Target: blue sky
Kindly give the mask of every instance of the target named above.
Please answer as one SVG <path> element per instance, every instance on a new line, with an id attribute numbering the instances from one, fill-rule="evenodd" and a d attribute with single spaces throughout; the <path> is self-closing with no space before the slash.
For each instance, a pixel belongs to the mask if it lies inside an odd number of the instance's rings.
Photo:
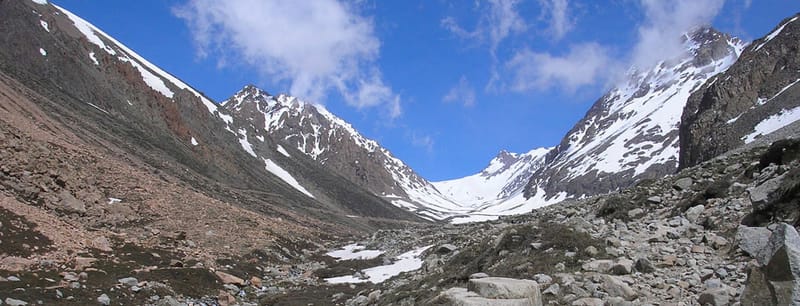
<path id="1" fill-rule="evenodd" d="M 360 0 L 224 0 L 87 1 L 83 0 L 56 0 L 52 1 L 89 21 L 153 62 L 219 102 L 227 98 L 247 84 L 255 84 L 272 93 L 289 93 L 322 105 L 349 122 L 368 137 L 377 140 L 422 175 L 432 181 L 468 176 L 482 169 L 501 149 L 521 153 L 535 148 L 553 146 L 630 65 L 646 66 L 670 54 L 680 32 L 702 23 L 749 41 L 767 34 L 780 20 L 800 11 L 800 0 L 691 0 L 679 1 L 657 0 L 501 0 L 479 1 L 412 0 L 396 1 Z"/>

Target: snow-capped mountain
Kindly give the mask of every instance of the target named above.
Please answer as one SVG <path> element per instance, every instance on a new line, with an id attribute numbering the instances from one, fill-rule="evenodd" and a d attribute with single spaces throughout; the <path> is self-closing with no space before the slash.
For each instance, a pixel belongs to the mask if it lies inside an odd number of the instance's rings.
<path id="1" fill-rule="evenodd" d="M 691 93 L 699 88 L 710 78 L 728 69 L 737 59 L 747 44 L 740 40 L 710 28 L 700 28 L 684 36 L 685 55 L 673 59 L 662 61 L 650 69 L 631 69 L 626 79 L 597 101 L 587 113 L 548 155 L 544 166 L 532 176 L 526 190 L 526 197 L 535 202 L 562 197 L 579 197 L 612 191 L 629 186 L 639 180 L 658 177 L 676 172 L 678 166 L 679 130 L 681 115 Z"/>
<path id="2" fill-rule="evenodd" d="M 690 97 L 683 114 L 681 129 L 681 167 L 692 166 L 778 130 L 800 119 L 800 72 L 800 59 L 797 55 L 797 51 L 800 47 L 800 13 L 784 20 L 765 36 L 755 41 L 745 49 L 740 58 L 730 69 L 712 79 Z"/>
<path id="3" fill-rule="evenodd" d="M 522 154 L 502 151 L 480 172 L 473 175 L 457 179 L 436 182 L 432 183 L 442 194 L 463 206 L 471 209 L 470 217 L 465 216 L 457 217 L 455 221 L 468 221 L 492 218 L 499 215 L 507 215 L 528 212 L 532 207 L 521 206 L 526 200 L 523 195 L 524 188 L 532 174 L 544 165 L 546 154 L 553 148 L 538 148 Z"/>
<path id="4" fill-rule="evenodd" d="M 363 136 L 347 122 L 331 113 L 322 106 L 309 103 L 288 95 L 272 95 L 252 85 L 248 85 L 229 99 L 221 103 L 226 112 L 234 118 L 232 127 L 240 136 L 240 143 L 254 156 L 261 153 L 258 148 L 263 142 L 275 142 L 264 151 L 277 151 L 285 155 L 298 152 L 314 159 L 326 167 L 398 206 L 417 213 L 422 216 L 431 219 L 443 219 L 454 213 L 463 213 L 465 209 L 453 201 L 441 195 L 432 184 L 417 174 L 409 167 L 376 142 Z M 267 156 L 275 153 L 263 153 Z"/>
<path id="5" fill-rule="evenodd" d="M 678 137 L 681 114 L 689 96 L 710 78 L 728 69 L 747 45 L 738 39 L 710 28 L 701 28 L 683 36 L 686 53 L 676 58 L 662 61 L 648 69 L 631 68 L 625 79 L 599 99 L 579 122 L 569 131 L 558 145 L 551 149 L 537 149 L 525 154 L 501 153 L 491 161 L 488 167 L 479 173 L 459 179 L 433 183 L 443 194 L 472 209 L 469 217 L 459 218 L 455 221 L 471 221 L 491 218 L 495 216 L 520 213 L 569 198 L 580 197 L 608 192 L 629 186 L 641 179 L 658 177 L 674 173 L 678 165 L 679 142 Z"/>

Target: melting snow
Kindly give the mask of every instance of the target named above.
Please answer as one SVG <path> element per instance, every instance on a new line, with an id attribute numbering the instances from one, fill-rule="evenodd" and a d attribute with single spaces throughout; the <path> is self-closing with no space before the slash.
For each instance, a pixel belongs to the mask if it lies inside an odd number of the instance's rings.
<path id="1" fill-rule="evenodd" d="M 239 137 L 239 140 L 240 144 L 245 151 L 254 157 L 258 157 L 257 156 L 253 149 L 251 144 L 249 143 L 246 131 L 242 129 L 239 130 L 239 135 L 243 137 Z"/>
<path id="2" fill-rule="evenodd" d="M 315 198 L 310 192 L 300 185 L 290 173 L 285 170 L 269 159 L 263 159 L 266 165 L 266 169 L 283 180 L 284 181 L 299 191 L 312 198 Z"/>
<path id="3" fill-rule="evenodd" d="M 280 153 L 287 157 L 291 157 L 289 153 L 280 145 L 277 145 L 276 151 Z"/>
<path id="4" fill-rule="evenodd" d="M 356 244 L 351 244 L 345 246 L 338 250 L 334 250 L 325 254 L 331 257 L 337 258 L 337 261 L 345 260 L 358 259 L 364 260 L 376 258 L 385 252 L 378 250 L 368 250 L 363 246 Z"/>
<path id="5" fill-rule="evenodd" d="M 367 279 L 362 279 L 351 276 L 345 276 L 329 278 L 324 279 L 329 283 L 335 284 L 344 283 L 357 283 L 370 282 L 376 284 L 381 283 L 401 273 L 417 270 L 422 267 L 423 261 L 420 257 L 421 254 L 432 246 L 425 246 L 402 254 L 398 256 L 393 264 L 381 266 L 365 269 L 361 271 Z"/>
<path id="6" fill-rule="evenodd" d="M 46 21 L 42 20 L 40 20 L 40 23 L 43 28 L 48 32 L 50 32 L 48 23 Z"/>
<path id="7" fill-rule="evenodd" d="M 749 143 L 755 140 L 759 135 L 766 135 L 775 131 L 800 119 L 800 106 L 789 110 L 784 110 L 765 119 L 754 127 L 754 132 L 741 138 L 745 143 Z"/>
<path id="8" fill-rule="evenodd" d="M 42 48 L 40 48 L 39 51 L 42 56 L 47 56 L 47 54 L 46 50 L 45 50 Z"/>

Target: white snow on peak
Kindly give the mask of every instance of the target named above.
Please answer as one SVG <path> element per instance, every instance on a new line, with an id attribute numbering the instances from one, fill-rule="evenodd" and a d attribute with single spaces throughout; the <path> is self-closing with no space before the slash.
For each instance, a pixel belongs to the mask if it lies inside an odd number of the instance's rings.
<path id="1" fill-rule="evenodd" d="M 269 159 L 263 159 L 267 170 L 272 173 L 297 190 L 308 196 L 308 197 L 315 198 L 313 194 L 312 194 L 299 183 L 291 174 Z"/>
<path id="2" fill-rule="evenodd" d="M 792 22 L 796 21 L 799 17 L 794 17 L 782 25 L 766 36 L 766 37 L 763 42 L 758 45 L 754 50 L 754 51 L 758 51 L 759 50 L 765 45 L 780 34 L 785 27 L 787 25 Z"/>
<path id="3" fill-rule="evenodd" d="M 462 178 L 432 183 L 442 194 L 466 207 L 484 210 L 491 206 L 498 214 L 497 206 L 507 206 L 509 200 L 513 199 L 511 206 L 516 206 L 523 198 L 515 197 L 522 194 L 525 185 L 530 177 L 544 162 L 545 155 L 553 148 L 539 148 L 523 154 L 511 153 L 503 151 L 498 156 L 491 160 L 488 166 L 478 173 Z"/>
<path id="4" fill-rule="evenodd" d="M 40 5 L 45 5 L 49 2 L 46 0 L 32 0 L 32 2 L 33 2 Z"/>

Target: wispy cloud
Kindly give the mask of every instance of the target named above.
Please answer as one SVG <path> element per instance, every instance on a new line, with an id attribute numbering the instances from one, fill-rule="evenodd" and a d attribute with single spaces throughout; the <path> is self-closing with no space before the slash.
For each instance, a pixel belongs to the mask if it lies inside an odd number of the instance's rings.
<path id="1" fill-rule="evenodd" d="M 433 138 L 429 135 L 419 135 L 415 132 L 410 135 L 412 145 L 416 147 L 423 148 L 429 153 L 433 153 L 434 149 L 435 142 Z"/>
<path id="2" fill-rule="evenodd" d="M 510 89 L 515 91 L 546 90 L 554 88 L 560 88 L 572 92 L 582 86 L 594 84 L 608 74 L 614 63 L 604 47 L 596 43 L 585 43 L 571 46 L 568 52 L 562 55 L 554 55 L 547 53 L 539 53 L 526 49 L 515 54 L 506 64 L 506 68 L 510 71 L 511 77 Z"/>
<path id="3" fill-rule="evenodd" d="M 695 27 L 703 25 L 710 24 L 713 19 L 719 12 L 725 0 L 706 0 L 702 1 L 690 0 L 673 1 L 653 0 L 641 0 L 641 4 L 645 14 L 645 21 L 638 29 L 638 41 L 633 49 L 632 64 L 638 67 L 649 67 L 662 60 L 674 58 L 686 51 L 681 40 L 681 35 Z"/>
<path id="4" fill-rule="evenodd" d="M 512 34 L 524 32 L 527 28 L 527 24 L 517 11 L 517 6 L 520 0 L 488 0 L 488 9 L 478 8 L 481 12 L 476 28 L 472 30 L 467 30 L 460 26 L 454 17 L 450 16 L 441 20 L 441 25 L 454 34 L 464 39 L 477 40 L 488 45 L 493 56 L 501 43 Z"/>
<path id="5" fill-rule="evenodd" d="M 574 26 L 574 22 L 571 18 L 569 11 L 569 2 L 566 0 L 539 0 L 542 12 L 540 19 L 545 20 L 548 24 L 547 32 L 556 40 L 561 40 Z"/>
<path id="6" fill-rule="evenodd" d="M 381 43 L 374 33 L 374 26 L 371 19 L 360 14 L 355 2 L 343 2 L 335 0 L 300 1 L 290 0 L 190 0 L 185 4 L 173 9 L 174 14 L 185 21 L 195 41 L 198 55 L 202 58 L 216 56 L 220 63 L 234 63 L 253 66 L 275 82 L 288 82 L 291 94 L 319 103 L 331 92 L 339 92 L 348 104 L 359 108 L 384 106 L 390 116 L 395 117 L 401 114 L 400 99 L 387 84 L 383 82 L 381 73 L 376 64 Z"/>
<path id="7" fill-rule="evenodd" d="M 660 61 L 674 58 L 686 52 L 681 35 L 696 27 L 709 24 L 718 13 L 725 0 L 709 0 L 705 1 L 685 0 L 668 1 L 656 0 L 639 0 L 641 5 L 645 18 L 637 29 L 637 40 L 631 51 L 625 55 L 626 61 L 615 60 L 610 47 L 596 42 L 575 43 L 570 46 L 568 52 L 561 54 L 550 52 L 536 52 L 529 48 L 518 51 L 505 63 L 506 74 L 512 78 L 505 83 L 510 83 L 507 88 L 516 91 L 540 91 L 556 89 L 573 92 L 580 87 L 607 83 L 613 81 L 631 66 L 648 69 Z"/>
<path id="8" fill-rule="evenodd" d="M 474 90 L 467 79 L 466 76 L 462 76 L 457 84 L 448 91 L 442 99 L 444 102 L 451 103 L 462 103 L 465 107 L 470 107 L 474 105 L 476 101 L 476 95 Z"/>

